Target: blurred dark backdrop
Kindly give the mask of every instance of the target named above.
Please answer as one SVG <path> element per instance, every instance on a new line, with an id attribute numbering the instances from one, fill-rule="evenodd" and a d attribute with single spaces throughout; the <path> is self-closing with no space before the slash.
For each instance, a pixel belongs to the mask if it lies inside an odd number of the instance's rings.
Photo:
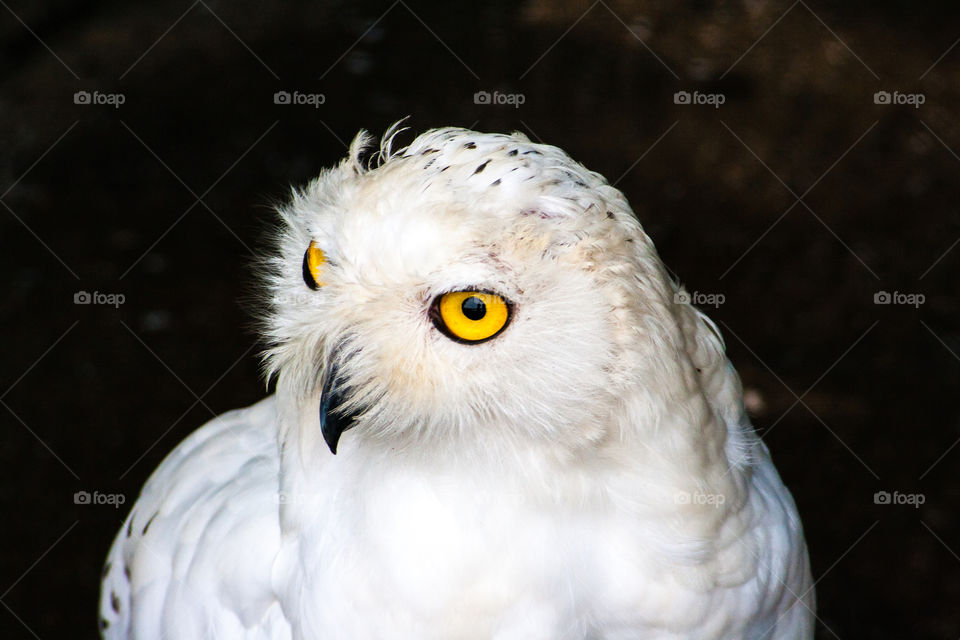
<path id="1" fill-rule="evenodd" d="M 750 407 L 805 520 L 820 604 L 820 638 L 956 638 L 960 631 L 960 493 L 953 475 L 960 460 L 960 310 L 956 301 L 960 231 L 959 5 L 949 2 L 651 2 L 639 1 L 322 3 L 183 0 L 146 3 L 8 0 L 0 3 L 0 253 L 6 285 L 0 288 L 0 322 L 7 339 L 0 369 L 0 497 L 5 515 L 0 532 L 0 637 L 93 637 L 100 566 L 114 533 L 149 473 L 181 438 L 215 414 L 264 396 L 250 320 L 251 257 L 261 250 L 273 203 L 341 157 L 359 127 L 378 132 L 407 114 L 413 131 L 454 124 L 493 132 L 516 130 L 564 149 L 623 188 L 665 260 L 725 332 L 730 355 L 745 381 Z M 79 492 L 123 496 L 125 505 L 85 504 Z M 75 304 L 79 292 L 98 293 L 92 304 Z"/>

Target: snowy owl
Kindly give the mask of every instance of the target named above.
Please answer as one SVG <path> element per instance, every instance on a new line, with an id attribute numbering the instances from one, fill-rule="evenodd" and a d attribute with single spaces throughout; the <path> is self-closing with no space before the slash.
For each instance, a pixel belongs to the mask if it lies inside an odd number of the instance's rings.
<path id="1" fill-rule="evenodd" d="M 622 193 L 555 147 L 533 143 L 522 134 L 502 135 L 447 128 L 429 131 L 397 151 L 391 130 L 369 160 L 370 137 L 361 131 L 343 162 L 324 172 L 281 208 L 276 252 L 265 260 L 264 363 L 277 392 L 255 405 L 217 417 L 182 442 L 152 474 L 112 546 L 105 568 L 100 609 L 100 628 L 107 639 L 573 639 L 808 640 L 813 637 L 814 597 L 805 542 L 795 505 L 745 414 L 741 387 L 717 328 L 670 277 Z"/>

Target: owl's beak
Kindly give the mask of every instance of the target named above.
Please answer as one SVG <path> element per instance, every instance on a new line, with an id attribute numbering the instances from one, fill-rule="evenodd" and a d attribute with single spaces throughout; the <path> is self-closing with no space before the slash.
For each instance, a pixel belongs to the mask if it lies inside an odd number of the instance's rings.
<path id="1" fill-rule="evenodd" d="M 331 364 L 327 374 L 322 392 L 319 413 L 322 434 L 332 453 L 336 454 L 339 440 L 343 432 L 354 426 L 356 412 L 343 413 L 340 406 L 343 404 L 346 387 L 342 378 L 339 374 L 335 364 Z M 330 361 L 335 362 L 335 357 Z"/>

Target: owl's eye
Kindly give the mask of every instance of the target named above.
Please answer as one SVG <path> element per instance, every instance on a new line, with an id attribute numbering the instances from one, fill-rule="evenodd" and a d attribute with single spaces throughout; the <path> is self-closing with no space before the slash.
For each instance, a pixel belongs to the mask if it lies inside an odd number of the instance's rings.
<path id="1" fill-rule="evenodd" d="M 326 258 L 322 250 L 317 246 L 315 242 L 311 242 L 303 257 L 302 272 L 303 278 L 308 287 L 315 290 L 324 285 L 321 276 L 323 272 L 323 267 L 326 262 Z"/>
<path id="2" fill-rule="evenodd" d="M 503 330 L 510 320 L 512 305 L 502 297 L 494 293 L 483 291 L 468 290 L 450 292 L 441 295 L 435 300 L 431 314 L 435 324 L 440 331 L 453 340 L 466 343 L 478 343 L 493 338 Z"/>

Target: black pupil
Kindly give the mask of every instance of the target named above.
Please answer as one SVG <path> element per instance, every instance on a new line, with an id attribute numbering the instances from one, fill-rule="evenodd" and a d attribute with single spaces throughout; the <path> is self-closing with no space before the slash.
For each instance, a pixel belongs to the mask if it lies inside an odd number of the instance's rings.
<path id="1" fill-rule="evenodd" d="M 477 321 L 483 318 L 486 313 L 486 308 L 485 304 L 480 298 L 471 296 L 467 298 L 463 301 L 461 306 L 464 316 L 471 320 Z"/>

